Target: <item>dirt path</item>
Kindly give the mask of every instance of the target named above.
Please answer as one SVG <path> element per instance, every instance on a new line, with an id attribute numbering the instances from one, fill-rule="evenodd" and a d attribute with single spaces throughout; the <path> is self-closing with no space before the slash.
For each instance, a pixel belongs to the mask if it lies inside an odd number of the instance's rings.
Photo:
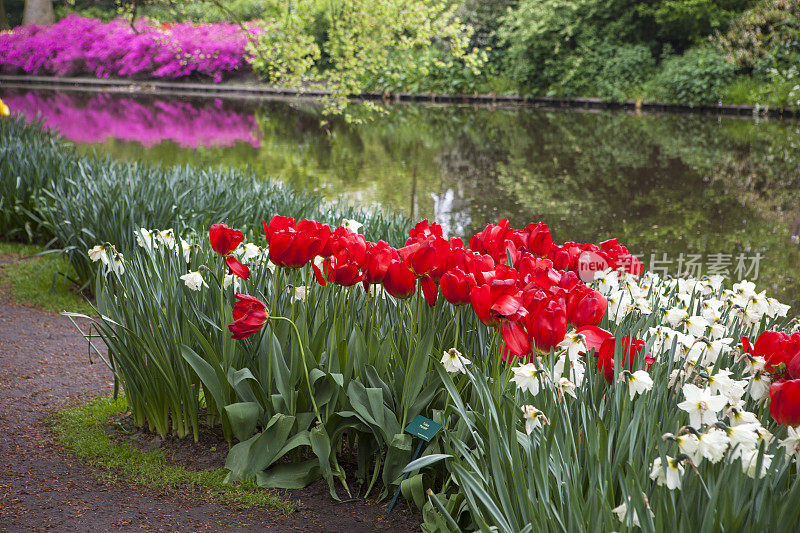
<path id="1" fill-rule="evenodd" d="M 112 482 L 100 479 L 87 465 L 58 449 L 44 418 L 61 407 L 111 392 L 110 374 L 101 363 L 89 364 L 86 345 L 67 318 L 12 304 L 5 295 L 0 294 L 0 531 L 133 531 L 340 531 L 349 533 L 363 531 L 418 531 L 418 518 L 398 513 L 387 519 L 385 506 L 362 502 L 338 504 L 328 496 L 327 487 L 318 483 L 304 490 L 290 492 L 289 497 L 300 501 L 303 511 L 286 516 L 267 510 L 239 510 L 221 505 L 194 501 L 172 494 L 161 494 L 123 480 Z"/>

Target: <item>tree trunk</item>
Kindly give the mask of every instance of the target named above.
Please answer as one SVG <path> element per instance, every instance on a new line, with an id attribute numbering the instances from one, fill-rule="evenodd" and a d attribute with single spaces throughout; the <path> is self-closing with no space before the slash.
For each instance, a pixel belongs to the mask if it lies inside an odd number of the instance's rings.
<path id="1" fill-rule="evenodd" d="M 0 31 L 2 31 L 10 29 L 4 5 L 4 0 L 0 0 Z"/>
<path id="2" fill-rule="evenodd" d="M 26 0 L 25 2 L 23 14 L 23 25 L 33 24 L 46 25 L 53 24 L 55 21 L 52 0 Z"/>

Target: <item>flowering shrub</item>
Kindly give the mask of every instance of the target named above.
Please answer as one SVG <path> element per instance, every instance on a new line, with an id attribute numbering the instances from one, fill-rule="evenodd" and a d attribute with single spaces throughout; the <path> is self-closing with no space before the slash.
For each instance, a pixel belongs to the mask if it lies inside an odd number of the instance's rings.
<path id="1" fill-rule="evenodd" d="M 0 35 L 0 71 L 62 76 L 89 74 L 101 78 L 117 77 L 179 79 L 192 77 L 211 78 L 215 82 L 249 71 L 245 49 L 247 37 L 239 26 L 232 24 L 208 24 L 202 25 L 182 24 L 160 25 L 144 20 L 137 22 L 135 31 L 122 19 L 106 23 L 72 14 L 51 26 L 26 25 Z M 254 35 L 259 31 L 252 28 Z"/>
<path id="2" fill-rule="evenodd" d="M 256 147 L 260 146 L 260 136 L 255 117 L 226 108 L 219 99 L 202 106 L 184 101 L 166 101 L 158 100 L 143 102 L 133 98 L 113 98 L 107 94 L 98 94 L 84 101 L 63 93 L 48 95 L 35 91 L 9 94 L 6 99 L 15 112 L 23 114 L 28 121 L 41 120 L 45 126 L 59 130 L 60 134 L 74 142 L 96 144 L 111 139 L 139 142 L 147 148 L 169 139 L 184 148 L 220 146 L 230 146 L 243 142 Z"/>

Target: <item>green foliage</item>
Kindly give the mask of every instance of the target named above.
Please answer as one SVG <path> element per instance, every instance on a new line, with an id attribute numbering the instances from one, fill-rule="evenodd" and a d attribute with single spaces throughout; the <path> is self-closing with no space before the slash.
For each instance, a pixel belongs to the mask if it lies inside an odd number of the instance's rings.
<path id="1" fill-rule="evenodd" d="M 740 69 L 747 71 L 755 71 L 763 76 L 771 70 L 784 71 L 800 62 L 800 4 L 795 0 L 759 0 L 753 8 L 743 13 L 732 22 L 728 31 L 715 35 L 715 42 L 732 62 Z"/>
<path id="2" fill-rule="evenodd" d="M 578 96 L 591 95 L 608 100 L 623 100 L 630 96 L 633 90 L 647 80 L 655 70 L 655 62 L 647 46 L 640 44 L 616 44 L 604 42 L 590 45 L 581 44 L 577 52 L 566 58 L 561 66 L 563 71 L 557 74 L 558 78 L 549 88 L 548 94 L 556 96 Z"/>
<path id="3" fill-rule="evenodd" d="M 93 465 L 108 470 L 97 474 L 113 480 L 117 474 L 123 474 L 127 479 L 155 490 L 170 493 L 179 493 L 190 498 L 230 504 L 242 508 L 272 508 L 285 512 L 293 511 L 295 507 L 272 492 L 247 483 L 234 485 L 225 483 L 226 471 L 220 470 L 192 471 L 169 465 L 165 453 L 159 449 L 142 451 L 128 444 L 113 441 L 104 430 L 110 423 L 109 419 L 126 411 L 128 406 L 124 395 L 116 398 L 101 398 L 60 412 L 53 417 L 52 424 L 59 444 L 71 453 Z"/>
<path id="4" fill-rule="evenodd" d="M 642 17 L 651 17 L 657 28 L 657 36 L 660 45 L 669 43 L 674 50 L 683 51 L 692 45 L 699 44 L 708 36 L 716 32 L 725 31 L 733 17 L 751 4 L 753 0 L 661 0 L 657 1 L 643 2 L 637 9 Z"/>
<path id="5" fill-rule="evenodd" d="M 629 0 L 523 0 L 503 18 L 503 23 L 498 32 L 502 44 L 507 47 L 506 61 L 510 76 L 519 84 L 521 90 L 537 94 L 597 96 L 615 99 L 631 95 L 652 70 L 653 57 L 665 49 L 682 51 L 694 43 L 700 42 L 714 30 L 725 29 L 731 17 L 748 4 L 748 0 L 678 0 L 641 2 Z M 605 63 L 612 65 L 609 70 L 602 69 Z"/>
<path id="6" fill-rule="evenodd" d="M 724 89 L 722 102 L 728 104 L 755 104 L 763 107 L 786 108 L 800 108 L 800 89 L 796 80 L 792 78 L 785 80 L 764 81 L 752 76 L 742 76 L 738 77 Z"/>
<path id="7" fill-rule="evenodd" d="M 477 49 L 467 50 L 472 30 L 453 16 L 456 6 L 446 1 L 394 0 L 377 3 L 366 0 L 324 2 L 305 0 L 289 6 L 282 15 L 267 22 L 264 33 L 252 49 L 255 71 L 272 82 L 292 86 L 299 86 L 305 82 L 315 82 L 332 91 L 334 107 L 342 107 L 345 97 L 369 90 L 433 90 L 447 86 L 450 91 L 466 91 L 474 88 L 486 58 L 485 51 Z M 315 60 L 317 69 L 313 73 L 309 68 Z"/>
<path id="8" fill-rule="evenodd" d="M 733 80 L 735 73 L 735 66 L 716 50 L 710 47 L 693 48 L 681 56 L 670 56 L 665 59 L 658 73 L 649 83 L 650 89 L 655 98 L 665 101 L 692 104 L 716 104 L 723 98 L 725 86 Z"/>

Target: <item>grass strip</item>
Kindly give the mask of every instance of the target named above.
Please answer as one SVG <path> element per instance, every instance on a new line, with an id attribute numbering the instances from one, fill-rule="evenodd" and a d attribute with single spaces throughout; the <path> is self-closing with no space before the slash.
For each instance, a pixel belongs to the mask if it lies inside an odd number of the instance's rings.
<path id="1" fill-rule="evenodd" d="M 234 505 L 240 508 L 268 507 L 283 512 L 295 511 L 294 505 L 275 494 L 252 483 L 228 484 L 224 482 L 227 472 L 222 469 L 203 471 L 195 471 L 169 465 L 164 451 L 159 449 L 144 451 L 126 443 L 116 442 L 105 433 L 110 417 L 126 411 L 129 407 L 123 395 L 116 399 L 110 396 L 99 398 L 59 412 L 50 419 L 58 443 L 69 452 L 93 466 L 107 471 L 98 473 L 101 477 L 113 480 L 120 475 L 133 482 L 154 489 L 205 501 Z"/>
<path id="2" fill-rule="evenodd" d="M 45 250 L 42 246 L 5 242 L 0 242 L 0 287 L 16 303 L 41 309 L 49 312 L 58 313 L 68 311 L 94 315 L 93 309 L 83 296 L 76 292 L 74 283 L 64 277 L 62 273 L 69 270 L 66 259 L 62 256 L 57 257 L 49 256 L 31 257 Z"/>

